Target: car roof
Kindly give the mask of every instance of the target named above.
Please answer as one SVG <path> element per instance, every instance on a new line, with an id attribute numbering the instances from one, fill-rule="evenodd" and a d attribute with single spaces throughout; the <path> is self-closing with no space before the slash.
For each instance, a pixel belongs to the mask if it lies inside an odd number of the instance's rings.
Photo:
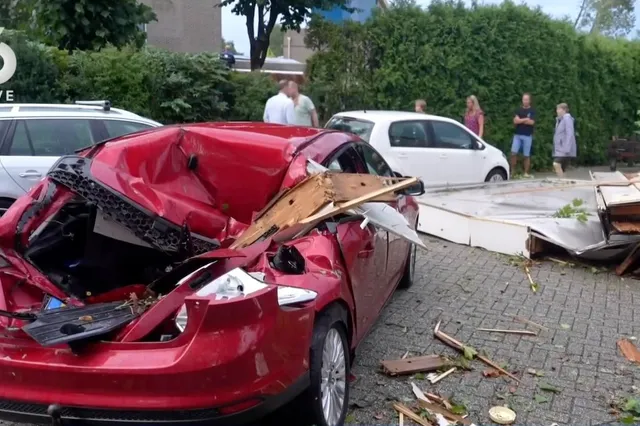
<path id="1" fill-rule="evenodd" d="M 25 103 L 12 103 L 10 104 L 0 104 L 0 119 L 33 118 L 66 118 L 71 117 L 102 118 L 117 119 L 135 121 L 149 124 L 153 126 L 159 126 L 162 124 L 122 109 L 112 108 L 105 110 L 103 106 L 84 105 L 72 104 L 47 104 Z"/>
<path id="2" fill-rule="evenodd" d="M 368 121 L 373 123 L 377 123 L 410 120 L 434 120 L 454 123 L 459 124 L 458 122 L 449 118 L 440 116 L 414 112 L 385 110 L 361 110 L 359 111 L 348 111 L 335 114 L 334 117 L 345 117 Z"/>

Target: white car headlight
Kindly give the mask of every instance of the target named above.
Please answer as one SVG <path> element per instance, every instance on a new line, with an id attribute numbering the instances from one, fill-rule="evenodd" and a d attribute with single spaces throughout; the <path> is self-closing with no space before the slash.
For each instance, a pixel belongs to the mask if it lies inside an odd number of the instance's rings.
<path id="1" fill-rule="evenodd" d="M 207 284 L 194 294 L 198 296 L 205 297 L 214 295 L 216 300 L 226 300 L 240 297 L 244 297 L 268 287 L 264 282 L 264 273 L 248 273 L 241 268 L 237 268 L 217 278 Z M 293 287 L 281 286 L 277 288 L 279 305 L 284 306 L 312 301 L 317 297 L 317 293 L 312 291 Z M 186 306 L 183 304 L 175 319 L 176 326 L 181 332 L 185 330 L 187 325 L 188 317 Z"/>

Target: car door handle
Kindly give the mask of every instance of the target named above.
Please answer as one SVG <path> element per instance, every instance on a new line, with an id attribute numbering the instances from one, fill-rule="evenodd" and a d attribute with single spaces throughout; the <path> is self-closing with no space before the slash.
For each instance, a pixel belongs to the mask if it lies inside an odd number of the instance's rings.
<path id="1" fill-rule="evenodd" d="M 20 173 L 19 176 L 24 178 L 27 177 L 39 177 L 43 175 L 39 172 L 33 171 L 34 172 L 28 171 L 26 172 Z"/>
<path id="2" fill-rule="evenodd" d="M 439 158 L 444 159 L 446 159 L 448 156 L 445 154 L 440 154 Z"/>
<path id="3" fill-rule="evenodd" d="M 398 158 L 408 158 L 408 155 L 404 153 L 400 154 L 397 154 Z"/>

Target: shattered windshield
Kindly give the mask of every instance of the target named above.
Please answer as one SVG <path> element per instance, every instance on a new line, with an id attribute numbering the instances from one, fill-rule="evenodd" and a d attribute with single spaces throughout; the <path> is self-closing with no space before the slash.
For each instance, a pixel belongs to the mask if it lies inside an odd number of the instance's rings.
<path id="1" fill-rule="evenodd" d="M 333 129 L 356 134 L 365 141 L 368 142 L 375 123 L 364 120 L 360 120 L 348 117 L 339 116 L 335 116 L 324 126 L 329 129 Z"/>

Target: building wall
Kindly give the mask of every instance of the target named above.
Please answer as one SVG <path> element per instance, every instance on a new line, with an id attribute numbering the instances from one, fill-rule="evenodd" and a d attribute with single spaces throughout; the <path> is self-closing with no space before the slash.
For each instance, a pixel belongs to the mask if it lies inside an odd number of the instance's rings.
<path id="1" fill-rule="evenodd" d="M 295 31 L 287 31 L 284 36 L 283 43 L 283 56 L 286 58 L 295 60 L 304 63 L 313 54 L 312 50 L 306 47 L 304 40 L 306 33 L 306 29 L 301 29 L 299 33 Z"/>
<path id="2" fill-rule="evenodd" d="M 220 1 L 216 0 L 141 0 L 141 2 L 151 7 L 157 15 L 157 22 L 151 22 L 147 27 L 148 44 L 154 46 L 178 52 L 215 52 L 220 51 L 222 42 L 221 23 L 221 8 L 214 6 Z"/>

